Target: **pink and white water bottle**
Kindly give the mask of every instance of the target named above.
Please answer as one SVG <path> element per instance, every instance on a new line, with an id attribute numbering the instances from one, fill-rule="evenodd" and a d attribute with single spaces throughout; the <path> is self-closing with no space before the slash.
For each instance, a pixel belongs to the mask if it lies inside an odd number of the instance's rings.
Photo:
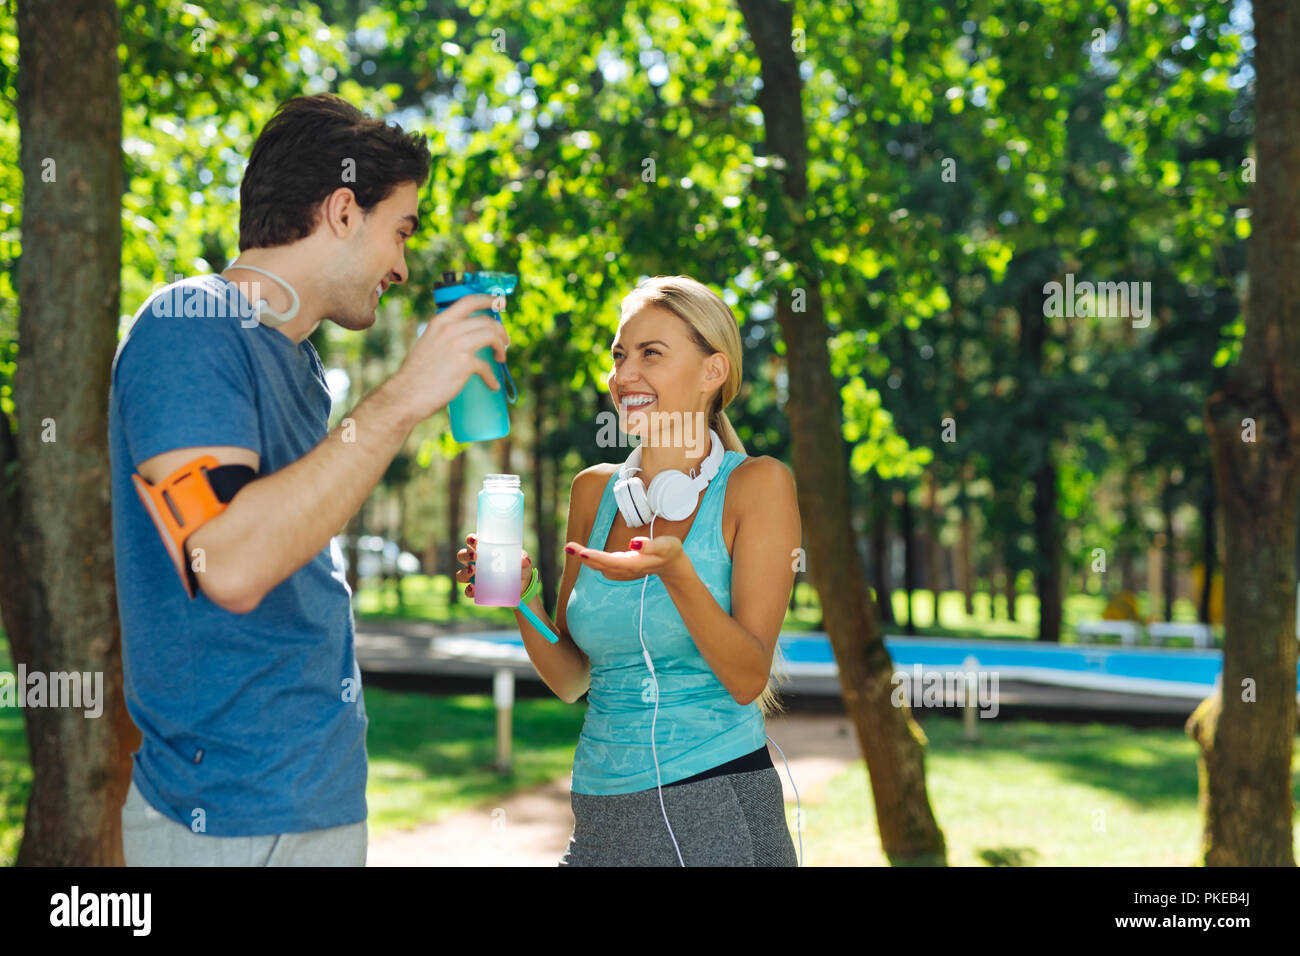
<path id="1" fill-rule="evenodd" d="M 482 489 L 478 495 L 478 511 L 476 535 L 476 564 L 474 578 L 474 601 L 477 606 L 516 607 L 520 604 L 521 588 L 524 499 L 518 474 L 490 474 L 485 476 Z"/>

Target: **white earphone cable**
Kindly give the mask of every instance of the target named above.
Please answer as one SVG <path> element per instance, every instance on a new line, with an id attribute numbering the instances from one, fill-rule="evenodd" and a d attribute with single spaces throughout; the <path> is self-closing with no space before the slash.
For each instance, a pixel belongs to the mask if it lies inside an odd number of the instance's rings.
<path id="1" fill-rule="evenodd" d="M 659 688 L 652 661 L 645 644 L 643 633 L 644 600 L 649 578 L 648 573 L 643 580 L 639 621 L 639 637 L 643 651 L 643 656 L 651 675 L 654 689 L 654 710 L 652 718 L 651 743 L 656 772 L 658 793 L 662 813 L 676 852 L 680 865 L 685 866 L 679 847 L 667 816 L 662 791 L 662 779 L 657 757 L 655 734 L 659 696 Z M 653 541 L 653 524 L 656 516 L 652 515 L 650 526 L 650 537 Z"/>
<path id="2" fill-rule="evenodd" d="M 803 824 L 801 812 L 801 805 L 799 795 L 790 770 L 787 759 L 779 746 L 774 739 L 767 735 L 767 739 L 776 747 L 783 760 L 787 771 L 787 775 L 790 780 L 795 793 L 797 808 L 796 815 L 797 831 L 799 835 L 799 866 L 802 866 L 803 853 L 802 840 L 802 834 Z"/>
<path id="3" fill-rule="evenodd" d="M 651 739 L 652 751 L 656 772 L 658 794 L 662 813 L 680 865 L 686 866 L 667 815 L 662 790 L 662 774 L 658 763 L 655 735 L 659 697 L 659 687 L 655 670 L 644 640 L 643 624 L 645 595 L 650 575 L 646 575 L 643 580 L 638 625 L 638 634 L 643 652 L 643 657 L 651 676 L 654 692 L 654 709 L 652 717 Z M 799 836 L 799 854 L 798 865 L 802 866 L 803 853 L 802 838 L 802 817 L 800 800 L 787 759 L 778 744 L 768 735 L 764 735 L 779 751 L 796 797 L 796 817 Z M 651 508 L 649 536 L 653 541 L 653 525 L 657 515 Z"/>

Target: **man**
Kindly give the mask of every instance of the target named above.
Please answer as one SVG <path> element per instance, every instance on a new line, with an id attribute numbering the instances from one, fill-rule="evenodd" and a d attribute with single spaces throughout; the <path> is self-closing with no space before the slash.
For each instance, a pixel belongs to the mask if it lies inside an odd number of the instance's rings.
<path id="1" fill-rule="evenodd" d="M 188 278 L 161 289 L 142 306 L 114 358 L 109 418 L 114 543 L 128 711 L 144 735 L 121 819 L 127 865 L 365 865 L 366 718 L 355 654 L 351 594 L 334 537 L 364 502 L 415 425 L 447 405 L 474 373 L 499 388 L 492 366 L 474 356 L 486 345 L 503 361 L 509 340 L 501 322 L 469 313 L 492 306 L 488 296 L 467 296 L 431 321 L 396 372 L 329 432 L 331 403 L 320 359 L 307 338 L 323 319 L 355 331 L 370 328 L 383 291 L 406 280 L 405 242 L 418 227 L 418 190 L 429 174 L 430 157 L 422 138 L 372 119 L 332 94 L 285 101 L 256 140 L 241 186 L 239 259 L 222 274 Z"/>

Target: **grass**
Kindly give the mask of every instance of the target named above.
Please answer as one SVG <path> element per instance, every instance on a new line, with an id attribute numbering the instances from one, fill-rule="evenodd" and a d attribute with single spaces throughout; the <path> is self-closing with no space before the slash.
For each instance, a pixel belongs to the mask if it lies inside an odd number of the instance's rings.
<path id="1" fill-rule="evenodd" d="M 453 624 L 464 621 L 489 626 L 514 626 L 512 610 L 505 608 L 477 608 L 470 599 L 466 599 L 461 586 L 460 600 L 453 606 L 448 602 L 449 580 L 444 576 L 408 575 L 401 583 L 402 601 L 398 601 L 396 583 L 392 581 L 383 584 L 368 580 L 363 582 L 354 596 L 354 613 L 358 619 L 389 620 L 419 620 L 445 624 Z"/>
<path id="2" fill-rule="evenodd" d="M 925 779 L 932 809 L 946 839 L 948 864 L 956 866 L 1200 866 L 1202 821 L 1197 803 L 1197 745 L 1178 729 L 1136 729 L 1110 724 L 1059 724 L 1001 719 L 978 720 L 978 740 L 965 741 L 960 719 L 930 714 L 921 723 L 929 741 Z M 859 760 L 803 799 L 804 846 L 810 866 L 888 866 L 881 848 L 872 796 L 863 762 Z M 1300 802 L 1300 763 L 1291 775 L 1295 799 Z M 1300 858 L 1300 807 L 1295 818 L 1296 854 Z"/>
<path id="3" fill-rule="evenodd" d="M 559 777 L 570 771 L 586 708 L 553 699 L 516 699 L 513 722 L 512 773 L 504 777 L 494 769 L 496 715 L 491 696 L 440 697 L 367 688 L 364 692 L 369 725 L 366 744 L 370 760 L 367 790 L 369 832 L 372 839 L 394 829 L 434 821 L 444 816 Z"/>

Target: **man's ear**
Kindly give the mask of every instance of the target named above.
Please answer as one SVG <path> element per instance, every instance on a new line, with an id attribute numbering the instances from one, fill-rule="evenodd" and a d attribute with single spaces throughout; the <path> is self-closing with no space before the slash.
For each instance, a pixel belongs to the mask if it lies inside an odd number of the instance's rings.
<path id="1" fill-rule="evenodd" d="M 337 238 L 346 239 L 359 227 L 363 212 L 356 200 L 354 192 L 348 187 L 344 186 L 335 190 L 322 201 L 319 215 L 330 234 Z"/>

